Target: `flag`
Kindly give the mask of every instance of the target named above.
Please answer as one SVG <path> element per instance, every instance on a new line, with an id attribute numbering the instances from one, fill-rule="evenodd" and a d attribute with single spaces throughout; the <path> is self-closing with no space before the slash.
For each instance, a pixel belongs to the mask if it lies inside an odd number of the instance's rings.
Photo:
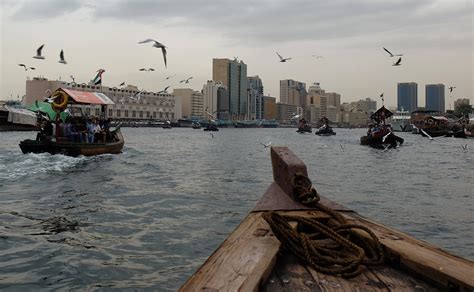
<path id="1" fill-rule="evenodd" d="M 106 71 L 103 69 L 99 69 L 97 72 L 97 74 L 93 80 L 91 81 L 95 84 L 93 85 L 98 85 L 102 83 L 102 74 Z"/>

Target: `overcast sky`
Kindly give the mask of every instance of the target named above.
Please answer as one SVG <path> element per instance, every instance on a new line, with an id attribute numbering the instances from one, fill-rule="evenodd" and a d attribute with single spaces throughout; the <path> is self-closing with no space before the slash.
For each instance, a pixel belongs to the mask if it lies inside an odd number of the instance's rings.
<path id="1" fill-rule="evenodd" d="M 451 95 L 446 89 L 447 102 L 451 103 L 456 98 L 469 98 L 474 104 L 473 53 L 474 25 L 472 0 L 363 0 L 357 1 L 335 0 L 330 1 L 310 0 L 219 1 L 177 0 L 172 1 L 130 0 L 89 1 L 85 0 L 1 0 L 1 63 L 0 100 L 25 94 L 25 79 L 40 75 L 52 79 L 72 80 L 68 76 L 74 75 L 77 83 L 88 82 L 99 68 L 105 69 L 103 85 L 114 87 L 124 81 L 149 91 L 158 91 L 169 85 L 173 88 L 180 88 L 179 80 L 194 76 L 188 86 L 200 91 L 204 83 L 212 78 L 212 58 L 237 58 L 247 63 L 249 76 L 259 75 L 263 81 L 265 93 L 279 98 L 279 80 L 292 79 L 304 82 L 308 85 L 316 81 L 327 91 L 340 93 L 342 101 L 354 101 L 368 97 L 376 99 L 383 91 L 387 105 L 396 105 L 397 82 L 418 82 L 419 105 L 424 106 L 425 84 L 439 83 L 457 87 Z M 155 39 L 168 46 L 168 69 L 164 66 L 161 51 L 148 44 L 136 44 L 147 37 Z M 392 67 L 395 58 L 390 58 L 383 46 L 395 53 L 403 53 L 402 66 Z M 40 44 L 45 44 L 43 51 L 46 60 L 32 59 Z M 68 65 L 59 64 L 59 51 L 63 49 Z M 285 57 L 293 58 L 288 62 L 279 63 L 275 50 Z M 36 71 L 25 71 L 17 63 L 37 67 Z M 141 67 L 154 67 L 156 72 L 138 72 Z M 169 75 L 177 75 L 168 81 L 163 80 Z M 322 55 L 323 59 L 316 59 L 311 55 Z"/>

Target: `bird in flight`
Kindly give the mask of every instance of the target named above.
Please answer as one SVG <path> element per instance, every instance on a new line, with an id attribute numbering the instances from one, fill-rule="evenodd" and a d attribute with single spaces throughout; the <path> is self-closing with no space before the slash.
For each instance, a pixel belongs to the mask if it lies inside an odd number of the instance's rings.
<path id="1" fill-rule="evenodd" d="M 464 144 L 466 145 L 461 145 L 461 146 L 465 153 L 468 149 L 468 144 Z"/>
<path id="2" fill-rule="evenodd" d="M 35 57 L 34 55 L 33 58 L 38 59 L 45 59 L 44 55 L 43 57 L 42 54 L 42 50 L 44 46 L 44 44 L 42 45 L 37 49 Z"/>
<path id="3" fill-rule="evenodd" d="M 60 55 L 60 60 L 58 62 L 63 64 L 67 64 L 66 60 L 65 62 L 64 54 L 63 50 L 61 50 Z"/>
<path id="4" fill-rule="evenodd" d="M 71 78 L 73 83 L 75 83 L 75 77 L 72 75 L 70 75 L 70 79 Z"/>
<path id="5" fill-rule="evenodd" d="M 210 134 L 212 138 L 214 138 L 214 134 L 212 133 L 208 133 Z"/>
<path id="6" fill-rule="evenodd" d="M 30 70 L 28 69 L 32 70 L 36 70 L 35 69 L 34 67 L 28 67 L 24 64 L 17 64 L 20 66 L 24 67 L 25 71 Z"/>
<path id="7" fill-rule="evenodd" d="M 260 142 L 260 144 L 264 146 L 264 148 L 267 148 L 271 146 L 272 142 L 270 142 L 266 144 Z"/>
<path id="8" fill-rule="evenodd" d="M 457 87 L 453 86 L 451 86 L 447 88 L 451 91 L 449 92 L 453 92 L 453 90 Z"/>
<path id="9" fill-rule="evenodd" d="M 123 82 L 118 86 L 121 87 L 125 85 L 125 82 Z"/>
<path id="10" fill-rule="evenodd" d="M 164 87 L 166 88 L 158 92 L 158 94 L 163 93 L 168 93 L 167 90 L 170 86 L 166 86 L 168 87 Z"/>
<path id="11" fill-rule="evenodd" d="M 341 143 L 340 145 L 340 148 L 343 153 L 344 151 L 344 147 Z"/>
<path id="12" fill-rule="evenodd" d="M 188 84 L 190 79 L 194 79 L 193 78 L 192 76 L 188 78 L 180 81 L 179 83 L 183 83 Z"/>
<path id="13" fill-rule="evenodd" d="M 136 100 L 138 101 L 139 99 L 140 101 L 141 95 L 142 92 L 143 94 L 144 90 L 142 90 L 137 92 L 134 94 L 135 95 L 129 97 L 129 99 Z"/>
<path id="14" fill-rule="evenodd" d="M 149 69 L 145 68 L 141 68 L 141 69 L 138 70 L 141 71 L 155 71 L 155 69 L 153 68 L 147 68 Z"/>
<path id="15" fill-rule="evenodd" d="M 151 39 L 148 39 L 138 42 L 138 44 L 148 43 L 149 42 L 153 42 L 153 47 L 160 48 L 161 48 L 162 53 L 163 55 L 165 67 L 167 67 L 167 63 L 166 54 L 167 54 L 166 49 L 167 47 L 163 44 L 155 40 Z"/>
<path id="16" fill-rule="evenodd" d="M 319 59 L 323 58 L 323 56 L 317 55 L 311 55 L 317 59 Z"/>
<path id="17" fill-rule="evenodd" d="M 276 53 L 280 59 L 280 62 L 285 62 L 292 59 L 293 58 L 283 58 L 277 51 Z"/>
<path id="18" fill-rule="evenodd" d="M 387 49 L 383 47 L 383 49 L 391 56 L 389 57 L 394 57 L 399 56 L 400 57 L 404 55 L 402 54 L 393 54 Z"/>
<path id="19" fill-rule="evenodd" d="M 177 76 L 175 75 L 169 75 L 171 76 L 167 76 L 165 79 L 165 80 L 169 80 L 171 78 Z"/>
<path id="20" fill-rule="evenodd" d="M 400 57 L 395 63 L 394 62 L 392 66 L 400 66 L 401 64 L 402 58 Z"/>

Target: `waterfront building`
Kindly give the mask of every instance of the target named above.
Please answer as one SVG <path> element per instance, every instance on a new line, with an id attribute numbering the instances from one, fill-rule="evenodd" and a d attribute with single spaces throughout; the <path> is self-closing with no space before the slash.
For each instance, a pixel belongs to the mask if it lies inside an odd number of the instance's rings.
<path id="1" fill-rule="evenodd" d="M 178 88 L 173 90 L 173 95 L 175 98 L 177 104 L 179 99 L 181 106 L 181 114 L 175 118 L 182 118 L 186 119 L 193 118 L 201 118 L 205 117 L 203 110 L 204 109 L 203 104 L 203 95 L 201 92 L 188 88 Z"/>
<path id="2" fill-rule="evenodd" d="M 307 97 L 306 85 L 305 83 L 289 79 L 285 80 L 280 80 L 280 103 L 294 105 L 298 107 L 303 107 L 306 103 L 306 95 Z"/>
<path id="3" fill-rule="evenodd" d="M 445 85 L 443 84 L 427 84 L 425 87 L 425 104 L 426 110 L 431 111 L 436 111 L 442 113 L 446 112 L 445 111 Z"/>
<path id="4" fill-rule="evenodd" d="M 228 94 L 230 118 L 233 119 L 245 119 L 247 115 L 247 101 L 248 97 L 247 72 L 247 66 L 243 61 L 224 59 L 213 58 L 213 76 L 212 80 L 219 82 L 227 88 L 227 94 Z"/>
<path id="5" fill-rule="evenodd" d="M 204 110 L 214 115 L 219 119 L 229 119 L 229 101 L 227 88 L 222 84 L 213 80 L 208 80 L 207 83 L 203 87 L 203 106 Z M 205 117 L 208 118 L 207 114 Z"/>
<path id="6" fill-rule="evenodd" d="M 255 119 L 260 120 L 263 118 L 263 85 L 262 81 L 258 75 L 256 76 L 247 77 L 248 81 L 248 108 L 247 113 L 248 111 L 248 117 L 247 119 L 251 120 Z"/>
<path id="7" fill-rule="evenodd" d="M 360 100 L 354 103 L 353 103 L 356 109 L 360 111 L 367 112 L 369 115 L 377 110 L 377 101 L 370 98 L 366 98 L 365 100 Z"/>
<path id="8" fill-rule="evenodd" d="M 298 114 L 298 107 L 292 104 L 286 104 L 280 102 L 276 104 L 277 108 L 277 118 L 276 118 L 279 123 L 286 124 L 293 122 L 293 119 L 294 115 Z"/>
<path id="9" fill-rule="evenodd" d="M 263 102 L 263 119 L 269 120 L 276 119 L 277 119 L 278 114 L 277 109 L 276 97 L 267 96 L 263 96 L 262 98 Z"/>
<path id="10" fill-rule="evenodd" d="M 341 116 L 340 114 L 341 110 L 341 98 L 340 94 L 333 92 L 326 92 L 320 87 L 320 83 L 314 82 L 310 87 L 309 85 L 308 92 L 306 98 L 306 107 L 317 107 L 319 110 L 311 109 L 309 111 L 313 113 L 308 117 L 309 121 L 314 123 L 318 121 L 320 118 L 324 117 L 328 118 L 332 122 L 341 122 Z M 319 112 L 319 116 L 315 115 Z"/>
<path id="11" fill-rule="evenodd" d="M 175 113 L 181 111 L 176 108 L 175 99 L 173 95 L 168 93 L 159 93 L 140 90 L 135 86 L 131 85 L 121 88 L 96 85 L 83 83 L 81 84 L 65 82 L 56 80 L 52 81 L 42 77 L 37 77 L 26 81 L 26 90 L 25 105 L 32 105 L 36 100 L 42 101 L 58 88 L 74 89 L 82 91 L 103 93 L 111 99 L 116 104 L 106 106 L 105 116 L 120 120 L 145 120 L 149 119 L 168 120 L 174 120 L 178 118 Z M 84 114 L 98 116 L 100 115 L 101 110 L 100 106 L 92 105 L 81 105 Z M 140 93 L 141 98 L 133 100 L 128 97 Z"/>
<path id="12" fill-rule="evenodd" d="M 417 83 L 413 82 L 410 82 L 406 83 L 398 83 L 397 86 L 397 109 L 400 110 L 403 108 L 405 110 L 412 112 L 418 109 L 418 100 Z"/>

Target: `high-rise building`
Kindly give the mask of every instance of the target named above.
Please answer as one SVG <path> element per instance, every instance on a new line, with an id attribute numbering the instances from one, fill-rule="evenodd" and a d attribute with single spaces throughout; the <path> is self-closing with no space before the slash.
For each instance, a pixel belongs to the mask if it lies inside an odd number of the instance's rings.
<path id="1" fill-rule="evenodd" d="M 276 97 L 264 96 L 262 97 L 263 103 L 263 119 L 269 120 L 278 118 L 277 117 L 277 112 Z"/>
<path id="2" fill-rule="evenodd" d="M 468 99 L 458 99 L 454 101 L 454 108 L 455 110 L 458 106 L 458 105 L 462 104 L 466 104 L 468 105 L 470 104 L 470 100 Z"/>
<path id="3" fill-rule="evenodd" d="M 179 88 L 173 90 L 173 94 L 175 98 L 181 100 L 181 117 L 183 118 L 204 117 L 203 112 L 203 96 L 201 92 L 193 90 L 189 88 Z"/>
<path id="4" fill-rule="evenodd" d="M 418 106 L 418 100 L 417 83 L 413 82 L 407 83 L 398 83 L 397 88 L 397 110 L 403 110 L 411 112 L 417 110 Z"/>
<path id="5" fill-rule="evenodd" d="M 232 119 L 245 119 L 247 112 L 248 87 L 247 82 L 247 65 L 242 61 L 226 59 L 221 59 L 213 58 L 213 81 L 222 83 L 227 89 L 229 100 L 229 111 Z"/>
<path id="6" fill-rule="evenodd" d="M 249 92 L 248 97 L 249 95 L 248 102 L 248 119 L 255 119 L 259 120 L 263 118 L 263 85 L 262 81 L 258 75 L 256 76 L 248 77 L 248 86 Z"/>
<path id="7" fill-rule="evenodd" d="M 216 82 L 212 80 L 208 80 L 206 84 L 203 87 L 203 106 L 204 110 L 220 119 L 229 119 L 229 104 L 228 93 L 227 89 L 223 84 Z"/>
<path id="8" fill-rule="evenodd" d="M 314 82 L 308 89 L 306 100 L 306 111 L 311 113 L 308 119 L 312 122 L 317 122 L 320 118 L 325 117 L 334 122 L 339 122 L 341 118 L 339 115 L 341 109 L 340 94 L 334 92 L 328 93 L 320 87 L 320 83 Z M 307 109 L 312 107 L 317 107 L 314 109 Z"/>
<path id="9" fill-rule="evenodd" d="M 425 106 L 426 110 L 431 111 L 436 111 L 442 113 L 446 112 L 445 111 L 445 85 L 443 84 L 427 84 L 425 87 Z"/>
<path id="10" fill-rule="evenodd" d="M 306 95 L 307 97 L 306 85 L 305 83 L 289 79 L 285 80 L 280 80 L 280 103 L 294 105 L 298 107 L 303 107 L 306 103 Z"/>

